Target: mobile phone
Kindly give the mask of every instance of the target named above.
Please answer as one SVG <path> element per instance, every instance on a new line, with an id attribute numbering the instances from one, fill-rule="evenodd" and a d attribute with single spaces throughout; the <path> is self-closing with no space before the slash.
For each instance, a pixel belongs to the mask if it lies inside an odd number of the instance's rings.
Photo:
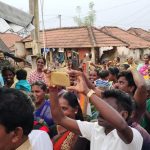
<path id="1" fill-rule="evenodd" d="M 68 74 L 65 72 L 52 72 L 51 75 L 51 80 L 50 78 L 51 85 L 63 86 L 66 87 L 70 86 L 70 81 L 69 74 Z"/>

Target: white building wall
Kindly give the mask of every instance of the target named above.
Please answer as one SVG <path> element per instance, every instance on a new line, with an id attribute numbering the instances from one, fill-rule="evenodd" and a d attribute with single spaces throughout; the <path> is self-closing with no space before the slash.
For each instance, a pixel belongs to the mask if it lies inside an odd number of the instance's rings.
<path id="1" fill-rule="evenodd" d="M 150 54 L 150 49 L 145 49 L 143 53 L 144 54 Z"/>
<path id="2" fill-rule="evenodd" d="M 131 56 L 135 59 L 133 60 L 139 60 L 140 59 L 141 51 L 140 49 L 130 49 L 129 51 L 129 55 L 127 56 Z"/>
<path id="3" fill-rule="evenodd" d="M 117 51 L 118 55 L 124 57 L 124 56 L 128 56 L 129 54 L 129 50 L 130 52 L 129 48 L 125 47 L 117 47 Z"/>
<path id="4" fill-rule="evenodd" d="M 150 49 L 131 49 L 124 47 L 117 47 L 117 52 L 120 58 L 121 56 L 122 59 L 126 59 L 126 58 L 131 56 L 136 60 L 138 61 L 141 57 L 143 54 L 148 54 L 146 53 L 150 54 Z"/>

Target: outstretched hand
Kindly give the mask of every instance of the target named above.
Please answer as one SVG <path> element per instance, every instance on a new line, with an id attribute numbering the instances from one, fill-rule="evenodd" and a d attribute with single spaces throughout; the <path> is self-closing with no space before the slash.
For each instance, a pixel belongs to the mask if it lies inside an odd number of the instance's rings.
<path id="1" fill-rule="evenodd" d="M 70 76 L 71 75 L 75 75 L 77 78 L 76 85 L 68 87 L 66 88 L 69 90 L 73 90 L 80 93 L 87 94 L 89 90 L 89 89 L 86 83 L 82 72 L 74 70 L 68 72 Z"/>
<path id="2" fill-rule="evenodd" d="M 68 72 L 67 73 L 71 76 L 77 76 L 75 77 L 79 76 L 83 76 L 83 72 L 75 70 L 68 70 Z"/>
<path id="3" fill-rule="evenodd" d="M 88 78 L 83 72 L 75 70 L 70 70 L 72 71 L 68 71 L 69 76 L 72 77 L 70 76 L 75 76 L 77 79 L 78 76 L 82 76 L 82 77 L 86 83 L 86 85 L 87 85 L 89 89 L 93 89 L 94 91 L 95 87 L 95 86 Z"/>

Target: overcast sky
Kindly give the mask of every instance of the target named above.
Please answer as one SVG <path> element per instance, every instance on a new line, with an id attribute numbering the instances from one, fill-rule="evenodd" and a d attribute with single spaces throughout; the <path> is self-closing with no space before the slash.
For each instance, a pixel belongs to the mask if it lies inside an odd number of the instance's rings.
<path id="1" fill-rule="evenodd" d="M 100 27 L 105 25 L 110 26 L 117 26 L 125 28 L 136 27 L 140 27 L 146 29 L 150 29 L 150 0 L 93 0 L 93 1 L 95 5 L 94 7 L 96 11 L 96 19 L 95 26 L 96 26 Z M 60 13 L 62 16 L 62 26 L 76 26 L 76 25 L 73 20 L 73 18 L 76 14 L 76 6 L 81 6 L 82 10 L 82 12 L 81 16 L 83 16 L 87 15 L 88 9 L 88 5 L 91 0 L 44 0 L 44 20 L 46 28 L 54 28 L 59 27 L 59 23 L 58 16 Z M 27 12 L 29 11 L 29 3 L 28 5 L 29 0 L 0 0 L 1 1 L 8 4 L 23 10 Z M 39 0 L 39 5 L 40 3 L 43 0 Z M 40 9 L 40 4 L 39 7 Z M 40 17 L 41 18 L 41 14 Z M 40 20 L 41 23 L 41 19 Z"/>

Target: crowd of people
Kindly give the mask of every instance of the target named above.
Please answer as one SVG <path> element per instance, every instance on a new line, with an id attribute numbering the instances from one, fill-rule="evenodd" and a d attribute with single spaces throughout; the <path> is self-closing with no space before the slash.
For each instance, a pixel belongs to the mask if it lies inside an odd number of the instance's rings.
<path id="1" fill-rule="evenodd" d="M 5 66 L 1 68 L 0 85 L 1 85 L 0 92 L 0 150 L 72 150 L 150 150 L 150 55 L 146 54 L 143 57 L 143 63 L 138 64 L 134 62 L 133 57 L 129 57 L 126 62 L 121 62 L 120 58 L 118 57 L 111 61 L 106 61 L 101 64 L 95 64 L 91 62 L 87 64 L 85 70 L 85 63 L 80 64 L 79 68 L 74 69 L 72 66 L 73 62 L 69 59 L 66 71 L 70 77 L 71 86 L 67 87 L 58 86 L 49 84 L 49 79 L 53 70 L 45 69 L 46 60 L 41 56 L 36 59 L 37 68 L 31 72 L 28 72 L 24 69 L 15 70 L 15 68 L 10 66 Z"/>

